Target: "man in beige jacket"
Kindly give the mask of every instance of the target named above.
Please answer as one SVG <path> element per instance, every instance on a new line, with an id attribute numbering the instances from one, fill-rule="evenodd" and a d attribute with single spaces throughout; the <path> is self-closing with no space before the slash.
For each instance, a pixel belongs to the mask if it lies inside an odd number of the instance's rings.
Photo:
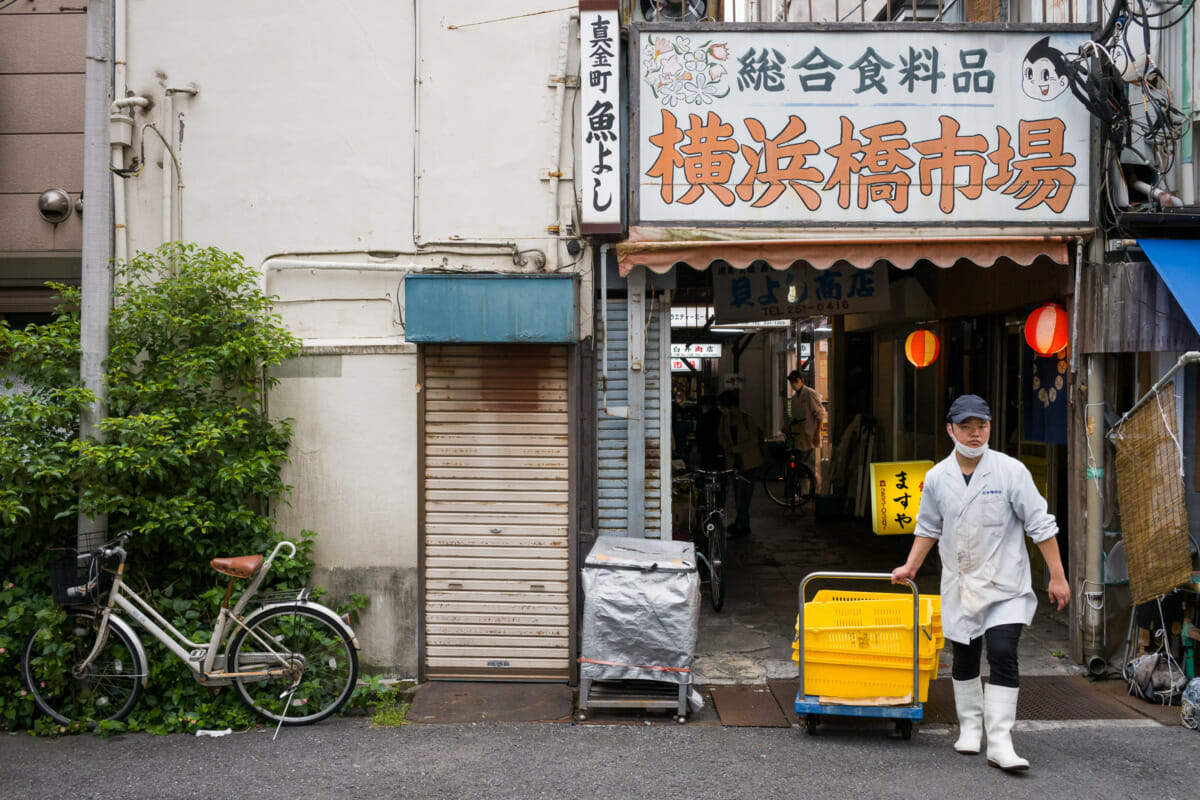
<path id="1" fill-rule="evenodd" d="M 793 447 L 801 452 L 802 459 L 811 467 L 815 469 L 815 450 L 821 446 L 821 427 L 826 415 L 823 403 L 818 393 L 813 389 L 805 384 L 799 371 L 794 369 L 787 376 L 789 384 L 793 392 L 790 408 L 790 417 L 783 433 L 793 436 Z"/>

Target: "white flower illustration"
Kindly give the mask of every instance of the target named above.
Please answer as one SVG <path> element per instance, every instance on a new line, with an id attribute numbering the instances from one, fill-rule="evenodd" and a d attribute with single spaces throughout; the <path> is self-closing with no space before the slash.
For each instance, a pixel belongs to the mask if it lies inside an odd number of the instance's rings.
<path id="1" fill-rule="evenodd" d="M 664 106 L 674 106 L 684 102 L 699 105 L 712 103 L 714 99 L 729 94 L 729 88 L 722 89 L 723 78 L 728 74 L 727 68 L 718 62 L 729 57 L 728 45 L 724 43 L 712 44 L 710 39 L 692 50 L 690 37 L 676 36 L 672 42 L 665 37 L 649 38 L 643 50 L 643 80 Z"/>

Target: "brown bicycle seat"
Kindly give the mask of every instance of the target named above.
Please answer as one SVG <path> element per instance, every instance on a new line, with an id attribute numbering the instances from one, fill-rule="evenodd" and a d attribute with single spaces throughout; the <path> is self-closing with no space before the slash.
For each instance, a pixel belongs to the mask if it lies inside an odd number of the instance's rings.
<path id="1" fill-rule="evenodd" d="M 218 572 L 236 578 L 247 579 L 253 577 L 260 569 L 265 559 L 260 555 L 229 558 L 213 558 L 209 564 Z"/>

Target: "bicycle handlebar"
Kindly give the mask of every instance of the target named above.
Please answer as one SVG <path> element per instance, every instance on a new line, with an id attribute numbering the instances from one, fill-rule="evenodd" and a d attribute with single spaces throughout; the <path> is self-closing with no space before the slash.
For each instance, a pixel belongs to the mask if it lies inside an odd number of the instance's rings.
<path id="1" fill-rule="evenodd" d="M 295 544 L 289 540 L 281 540 L 275 547 L 267 559 L 268 562 L 272 562 L 280 549 L 286 546 L 291 549 L 290 550 L 288 557 L 290 559 L 294 558 L 297 551 Z"/>

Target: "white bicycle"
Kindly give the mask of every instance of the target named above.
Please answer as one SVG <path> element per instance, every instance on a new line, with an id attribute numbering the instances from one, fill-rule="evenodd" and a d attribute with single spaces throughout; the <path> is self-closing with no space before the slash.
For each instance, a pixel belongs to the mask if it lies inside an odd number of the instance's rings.
<path id="1" fill-rule="evenodd" d="M 212 687 L 232 685 L 239 699 L 263 718 L 279 724 L 301 725 L 319 722 L 340 710 L 348 702 L 357 682 L 359 644 L 347 621 L 325 606 L 311 600 L 309 589 L 259 594 L 257 609 L 244 614 L 281 548 L 294 558 L 296 546 L 282 540 L 265 559 L 261 555 L 212 559 L 214 570 L 230 578 L 209 642 L 191 642 L 125 582 L 126 545 L 133 534 L 124 531 L 111 542 L 77 556 L 66 579 L 52 575 L 56 605 L 67 606 L 59 619 L 35 631 L 26 642 L 21 659 L 22 677 L 38 708 L 61 724 L 84 724 L 93 728 L 99 721 L 124 719 L 136 704 L 148 681 L 148 662 L 142 642 L 120 611 L 132 618 L 184 662 L 200 684 Z M 233 608 L 230 602 L 236 578 L 249 581 Z"/>

